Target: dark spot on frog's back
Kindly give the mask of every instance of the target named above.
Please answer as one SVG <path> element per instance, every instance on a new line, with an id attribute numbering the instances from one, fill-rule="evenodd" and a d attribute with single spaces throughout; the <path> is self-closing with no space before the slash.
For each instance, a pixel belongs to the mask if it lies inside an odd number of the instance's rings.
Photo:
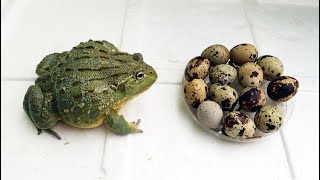
<path id="1" fill-rule="evenodd" d="M 226 91 L 226 88 L 224 87 L 220 88 L 225 91 Z"/>

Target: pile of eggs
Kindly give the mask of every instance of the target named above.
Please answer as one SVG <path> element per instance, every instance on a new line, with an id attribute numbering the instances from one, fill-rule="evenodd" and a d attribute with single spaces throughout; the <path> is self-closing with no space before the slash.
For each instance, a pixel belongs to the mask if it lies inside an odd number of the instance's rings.
<path id="1" fill-rule="evenodd" d="M 268 100 L 278 103 L 286 102 L 296 95 L 299 85 L 298 80 L 290 76 L 283 76 L 284 67 L 282 62 L 276 56 L 266 55 L 258 57 L 258 51 L 252 44 L 240 44 L 234 47 L 229 51 L 225 46 L 217 44 L 208 47 L 203 51 L 201 55 L 190 60 L 187 65 L 185 71 L 184 93 L 187 104 L 196 110 L 197 119 L 201 124 L 210 129 L 217 132 L 222 132 L 223 134 L 232 138 L 243 139 L 249 139 L 254 138 L 258 131 L 269 134 L 278 130 L 283 123 L 284 113 L 282 109 L 275 105 L 265 105 Z M 260 86 L 264 81 L 268 83 L 266 90 Z M 253 121 L 245 112 L 250 113 L 255 113 Z M 236 90 L 236 79 L 241 88 Z M 239 107 L 236 111 L 236 107 Z"/>

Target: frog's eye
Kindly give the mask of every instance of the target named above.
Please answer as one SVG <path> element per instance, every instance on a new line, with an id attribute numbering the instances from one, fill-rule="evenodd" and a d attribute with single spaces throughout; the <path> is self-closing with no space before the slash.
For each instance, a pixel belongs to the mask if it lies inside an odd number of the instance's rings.
<path id="1" fill-rule="evenodd" d="M 136 76 L 137 81 L 138 80 L 142 80 L 144 77 L 144 72 L 142 71 L 138 71 L 135 76 Z"/>

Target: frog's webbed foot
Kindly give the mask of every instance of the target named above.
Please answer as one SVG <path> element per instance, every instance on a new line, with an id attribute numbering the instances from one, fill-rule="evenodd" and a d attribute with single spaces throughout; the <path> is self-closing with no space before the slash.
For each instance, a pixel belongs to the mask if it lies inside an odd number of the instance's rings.
<path id="1" fill-rule="evenodd" d="M 133 133 L 140 133 L 144 132 L 140 129 L 138 129 L 138 126 L 140 122 L 140 118 L 137 122 L 130 122 L 126 121 L 122 115 L 118 115 L 117 113 L 113 112 L 106 116 L 104 120 L 108 127 L 115 133 L 123 135 Z"/>
<path id="2" fill-rule="evenodd" d="M 59 119 L 59 117 L 55 111 L 53 106 L 53 102 L 52 95 L 43 93 L 39 86 L 33 85 L 31 86 L 30 86 L 24 98 L 23 107 L 26 113 L 36 127 L 38 131 L 38 136 L 41 132 L 41 130 L 44 130 L 49 133 L 54 135 L 59 139 L 61 139 L 59 135 L 57 133 L 50 129 L 53 125 L 54 126 Z"/>

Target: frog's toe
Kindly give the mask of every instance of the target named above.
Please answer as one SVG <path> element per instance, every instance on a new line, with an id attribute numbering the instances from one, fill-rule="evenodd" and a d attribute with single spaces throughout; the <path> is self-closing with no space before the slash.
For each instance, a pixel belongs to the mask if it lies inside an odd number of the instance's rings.
<path id="1" fill-rule="evenodd" d="M 46 129 L 44 130 L 50 134 L 55 135 L 53 136 L 57 137 L 57 139 L 61 140 L 61 138 L 58 133 L 57 133 L 51 129 Z"/>
<path id="2" fill-rule="evenodd" d="M 134 128 L 135 131 L 133 132 L 138 133 L 143 133 L 143 130 L 139 129 L 138 128 L 139 125 L 141 121 L 141 119 L 139 119 L 135 122 L 132 123 L 135 125 Z"/>

